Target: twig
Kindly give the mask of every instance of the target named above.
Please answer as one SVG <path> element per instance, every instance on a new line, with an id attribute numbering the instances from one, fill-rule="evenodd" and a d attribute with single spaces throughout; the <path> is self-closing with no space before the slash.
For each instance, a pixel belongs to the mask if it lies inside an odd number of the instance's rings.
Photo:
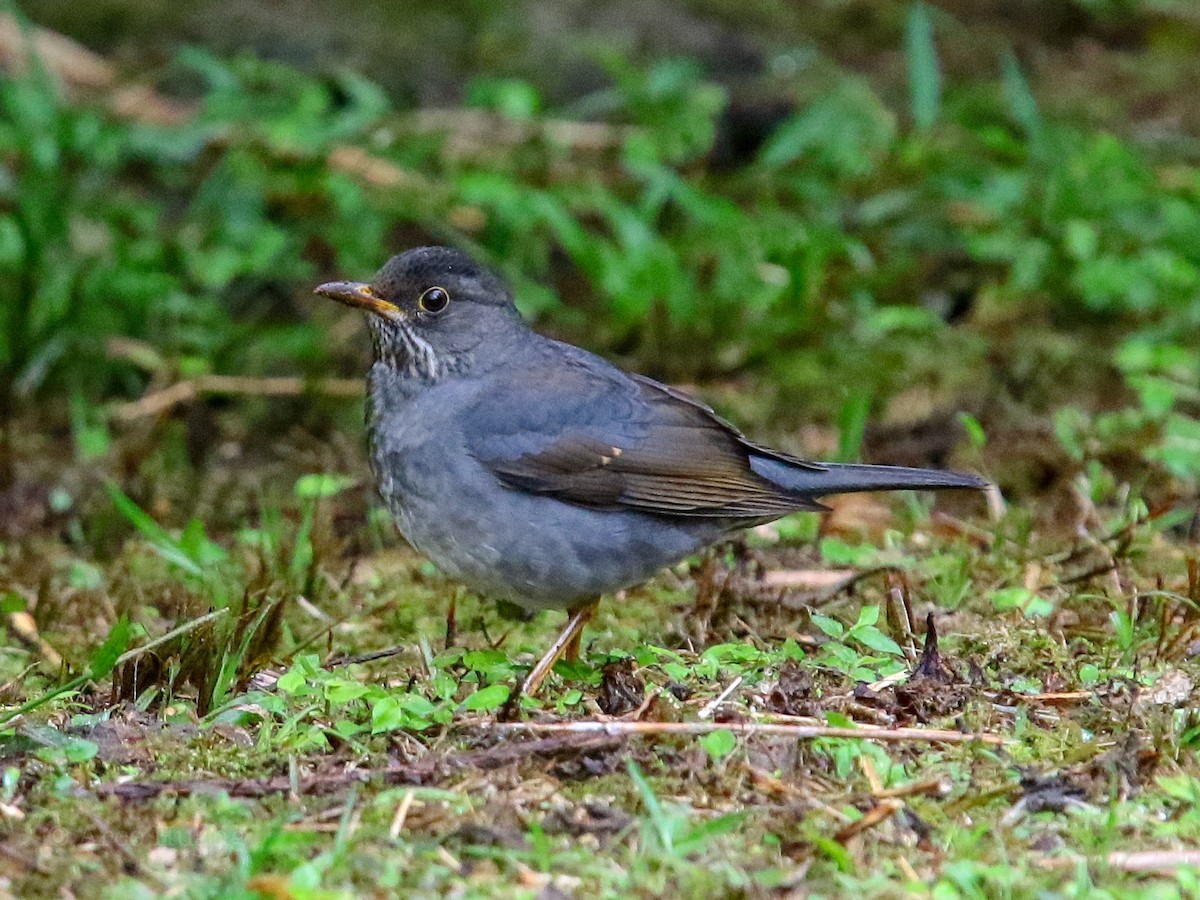
<path id="1" fill-rule="evenodd" d="M 397 840 L 401 833 L 411 807 L 415 798 L 415 792 L 411 789 L 406 791 L 398 805 L 389 829 L 389 835 L 392 840 Z"/>
<path id="2" fill-rule="evenodd" d="M 1088 691 L 1046 692 L 1034 694 L 1021 695 L 1020 700 L 1027 702 L 1038 702 L 1050 705 L 1067 705 L 1097 697 L 1097 692 Z"/>
<path id="3" fill-rule="evenodd" d="M 339 397 L 359 397 L 363 392 L 363 382 L 359 379 L 346 379 L 332 378 L 311 380 L 292 376 L 266 377 L 261 378 L 221 375 L 207 375 L 181 381 L 148 394 L 135 401 L 119 404 L 111 408 L 114 420 L 125 422 L 161 414 L 180 404 L 189 402 L 204 394 L 254 396 L 297 396 L 313 393 Z"/>
<path id="4" fill-rule="evenodd" d="M 436 848 L 435 853 L 440 858 L 441 862 L 455 874 L 460 874 L 464 871 L 461 862 L 455 857 L 443 846 L 439 844 Z"/>
<path id="5" fill-rule="evenodd" d="M 39 654 L 50 669 L 60 669 L 63 663 L 63 659 L 56 649 L 42 637 L 33 618 L 28 612 L 19 611 L 9 614 L 9 627 L 12 634 L 22 643 Z"/>
<path id="6" fill-rule="evenodd" d="M 699 710 L 698 715 L 699 719 L 706 719 L 712 716 L 722 703 L 740 686 L 744 679 L 739 675 L 716 697 L 707 703 Z"/>
<path id="7" fill-rule="evenodd" d="M 472 152 L 492 151 L 497 144 L 514 145 L 538 139 L 579 151 L 595 153 L 617 149 L 635 129 L 622 125 L 561 119 L 517 120 L 479 109 L 448 109 L 426 108 L 415 113 L 412 120 L 416 131 L 426 133 L 444 133 L 450 136 L 455 154 L 468 155 Z"/>
<path id="8" fill-rule="evenodd" d="M 905 856 L 902 854 L 895 857 L 894 861 L 907 880 L 915 883 L 923 880 Z"/>
<path id="9" fill-rule="evenodd" d="M 386 649 L 354 656 L 338 657 L 332 657 L 325 662 L 324 668 L 328 669 L 338 667 L 361 664 L 395 656 L 410 649 L 410 645 L 399 645 Z"/>
<path id="10" fill-rule="evenodd" d="M 1157 850 L 1128 852 L 1115 850 L 1102 859 L 1093 861 L 1126 872 L 1169 872 L 1183 867 L 1200 866 L 1200 850 L 1187 849 L 1183 850 Z M 1055 869 L 1076 868 L 1080 861 L 1078 856 L 1071 854 L 1039 859 L 1037 864 L 1044 869 Z"/>
<path id="11" fill-rule="evenodd" d="M 894 565 L 883 565 L 854 572 L 837 581 L 821 592 L 790 597 L 787 592 L 792 586 L 768 584 L 769 579 L 765 579 L 761 582 L 752 582 L 744 586 L 749 590 L 757 588 L 772 588 L 768 594 L 749 594 L 744 599 L 752 603 L 763 605 L 767 604 L 790 610 L 807 610 L 822 607 L 863 580 L 878 574 L 899 571 L 899 567 Z"/>
<path id="12" fill-rule="evenodd" d="M 755 787 L 764 793 L 772 795 L 788 801 L 800 803 L 819 811 L 833 819 L 842 823 L 848 823 L 852 820 L 845 812 L 823 801 L 811 790 L 805 790 L 795 785 L 786 782 L 743 761 L 742 769 L 750 778 Z"/>
<path id="13" fill-rule="evenodd" d="M 641 719 L 662 694 L 664 688 L 655 686 L 652 690 L 647 692 L 645 697 L 636 709 L 619 717 L 623 720 L 635 721 Z"/>
<path id="14" fill-rule="evenodd" d="M 986 733 L 966 733 L 950 730 L 914 728 L 884 728 L 866 725 L 857 728 L 826 726 L 794 725 L 762 722 L 644 722 L 583 720 L 564 722 L 480 722 L 483 728 L 503 733 L 520 732 L 539 734 L 603 734 L 612 736 L 671 734 L 688 735 L 704 735 L 720 730 L 729 730 L 741 736 L 774 735 L 806 740 L 824 738 L 865 739 L 869 740 L 962 743 L 977 742 L 996 745 L 1008 743 L 1012 740 L 1001 735 Z"/>
<path id="15" fill-rule="evenodd" d="M 1191 643 L 1200 627 L 1200 622 L 1193 621 L 1183 625 L 1179 632 L 1168 644 L 1162 653 L 1163 659 L 1174 660 L 1182 657 L 1186 649 Z"/>
<path id="16" fill-rule="evenodd" d="M 1200 866 L 1200 850 L 1189 849 L 1185 850 L 1149 851 L 1132 852 L 1114 851 L 1107 856 L 1108 865 L 1126 872 L 1170 871 L 1186 866 Z"/>
<path id="17" fill-rule="evenodd" d="M 890 573 L 901 571 L 900 567 L 893 565 L 882 565 L 863 570 L 848 577 L 841 582 L 832 586 L 826 591 L 813 597 L 808 605 L 814 608 L 820 607 L 830 602 L 838 596 L 863 580 L 877 574 Z"/>
<path id="18" fill-rule="evenodd" d="M 1160 599 L 1159 606 L 1159 616 L 1158 631 L 1153 659 L 1155 664 L 1159 663 L 1163 658 L 1167 632 L 1173 617 L 1174 605 L 1165 599 Z M 1189 577 L 1193 571 L 1192 565 L 1194 561 L 1189 559 Z"/>
<path id="19" fill-rule="evenodd" d="M 944 797 L 950 793 L 952 786 L 950 782 L 943 778 L 935 777 L 899 786 L 872 791 L 872 795 L 875 799 L 898 798 L 918 796 Z"/>
<path id="20" fill-rule="evenodd" d="M 145 341 L 121 335 L 109 337 L 105 344 L 105 351 L 108 358 L 129 363 L 149 374 L 163 377 L 171 372 L 170 365 L 157 348 Z"/>
<path id="21" fill-rule="evenodd" d="M 852 838 L 890 818 L 904 806 L 902 800 L 890 799 L 882 802 L 868 810 L 861 818 L 841 828 L 834 835 L 834 840 L 840 843 L 845 844 Z"/>
<path id="22" fill-rule="evenodd" d="M 747 762 L 742 762 L 742 769 L 748 775 L 755 787 L 764 792 L 790 800 L 805 800 L 809 799 L 808 793 L 759 768 L 753 766 Z"/>
<path id="23" fill-rule="evenodd" d="M 897 631 L 896 638 L 909 662 L 915 662 L 918 657 L 915 641 L 915 620 L 907 580 L 902 572 L 889 572 L 888 576 L 887 605 L 888 618 L 893 620 L 893 624 Z"/>
<path id="24" fill-rule="evenodd" d="M 1075 574 L 1059 578 L 1059 584 L 1071 584 L 1086 581 L 1096 576 L 1106 574 L 1117 570 L 1117 563 L 1114 558 L 1110 557 L 1096 565 Z"/>
<path id="25" fill-rule="evenodd" d="M 991 548 L 1000 537 L 994 532 L 964 521 L 943 511 L 936 510 L 931 513 L 931 520 L 934 525 L 951 531 L 968 539 L 974 546 L 985 550 Z"/>
<path id="26" fill-rule="evenodd" d="M 225 615 L 229 612 L 229 607 L 223 607 L 189 621 L 171 630 L 159 637 L 145 644 L 127 651 L 117 658 L 113 668 L 118 667 L 171 640 Z"/>
<path id="27" fill-rule="evenodd" d="M 872 795 L 877 797 L 884 790 L 882 782 L 870 758 L 864 755 L 859 755 L 858 760 L 859 766 L 871 789 Z"/>

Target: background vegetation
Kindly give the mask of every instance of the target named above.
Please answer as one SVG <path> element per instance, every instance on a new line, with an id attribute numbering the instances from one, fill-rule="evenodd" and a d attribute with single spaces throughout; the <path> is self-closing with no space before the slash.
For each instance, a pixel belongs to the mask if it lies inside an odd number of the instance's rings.
<path id="1" fill-rule="evenodd" d="M 2 874 L 13 893 L 111 890 L 300 897 L 384 887 L 504 895 L 913 891 L 948 897 L 1057 892 L 1167 895 L 1197 886 L 1175 852 L 1196 842 L 1196 503 L 1200 458 L 1200 119 L 1188 90 L 1200 63 L 1200 14 L 1183 0 L 865 2 L 453 3 L 132 3 L 3 6 L 0 101 L 0 593 L 8 631 L 0 653 Z M 362 458 L 359 383 L 368 350 L 355 316 L 310 297 L 318 281 L 370 275 L 391 253 L 429 241 L 462 246 L 503 271 L 539 328 L 701 393 L 757 437 L 814 456 L 981 469 L 999 483 L 1010 509 L 880 499 L 840 504 L 824 523 L 798 516 L 609 604 L 588 657 L 530 709 L 566 721 L 620 710 L 623 685 L 650 721 L 730 721 L 702 737 L 538 746 L 507 759 L 488 728 L 552 622 L 513 625 L 465 595 L 461 644 L 437 653 L 452 587 L 403 547 L 373 501 Z M 1005 745 L 897 744 L 829 737 L 808 745 L 736 729 L 782 723 L 939 725 L 1003 736 Z M 949 707 L 888 693 L 914 665 L 925 611 L 939 613 Z M 1127 850 L 1167 853 L 1157 866 L 1113 856 Z M 889 788 L 945 784 L 897 802 Z"/>

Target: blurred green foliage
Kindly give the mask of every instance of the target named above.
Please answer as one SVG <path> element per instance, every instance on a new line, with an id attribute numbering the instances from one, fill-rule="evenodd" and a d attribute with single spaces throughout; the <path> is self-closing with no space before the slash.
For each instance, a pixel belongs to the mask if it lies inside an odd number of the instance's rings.
<path id="1" fill-rule="evenodd" d="M 989 350 L 987 329 L 947 328 L 938 305 L 921 301 L 939 260 L 966 270 L 991 320 L 1040 322 L 1079 340 L 1080 364 L 1120 372 L 1129 391 L 1117 410 L 1109 398 L 1047 398 L 1065 448 L 1080 459 L 1101 452 L 1106 439 L 1153 435 L 1140 451 L 1179 477 L 1200 477 L 1200 169 L 1191 163 L 1158 159 L 1129 139 L 1052 118 L 1041 112 L 1014 56 L 997 60 L 991 81 L 958 85 L 942 77 L 934 15 L 916 3 L 904 31 L 910 103 L 895 110 L 862 78 L 843 71 L 817 81 L 753 156 L 728 170 L 707 164 L 728 98 L 692 60 L 664 59 L 642 67 L 615 53 L 602 57 L 612 85 L 590 102 L 607 124 L 608 149 L 581 151 L 555 136 L 556 117 L 535 86 L 515 79 L 481 79 L 466 92 L 490 133 L 518 135 L 464 149 L 454 123 L 432 128 L 394 111 L 381 89 L 349 72 L 327 79 L 249 57 L 222 59 L 191 48 L 173 65 L 199 89 L 199 110 L 182 125 L 124 123 L 89 103 L 71 101 L 41 70 L 0 82 L 0 398 L 8 420 L 19 400 L 62 391 L 89 403 L 137 395 L 147 384 L 147 367 L 106 352 L 109 338 L 142 341 L 171 373 L 325 372 L 335 363 L 307 302 L 308 287 L 326 273 L 362 277 L 417 237 L 460 244 L 508 272 L 524 308 L 560 332 L 622 354 L 645 371 L 680 380 L 748 371 L 767 372 L 786 396 L 804 391 L 806 414 L 843 421 L 843 455 L 852 456 L 873 402 L 911 383 L 971 383 Z M 331 158 L 347 146 L 388 167 L 385 184 Z"/>

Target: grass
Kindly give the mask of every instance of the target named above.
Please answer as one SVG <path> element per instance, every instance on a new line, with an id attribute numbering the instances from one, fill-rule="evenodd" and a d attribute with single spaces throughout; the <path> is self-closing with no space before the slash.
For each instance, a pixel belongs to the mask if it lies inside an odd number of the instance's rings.
<path id="1" fill-rule="evenodd" d="M 69 616 L 50 622 L 39 600 L 40 635 L 82 676 L 3 726 L 1 801 L 7 834 L 0 869 L 15 895 L 70 892 L 80 896 L 351 896 L 385 889 L 417 895 L 535 896 L 548 889 L 591 896 L 766 894 L 792 888 L 819 895 L 1023 896 L 1038 892 L 1168 897 L 1195 889 L 1195 870 L 1170 864 L 1200 836 L 1191 642 L 1197 589 L 1194 556 L 1171 539 L 1169 518 L 1129 520 L 1122 509 L 1101 507 L 1085 540 L 1022 525 L 1021 516 L 968 522 L 896 502 L 873 510 L 873 528 L 796 541 L 809 524 L 791 522 L 705 561 L 698 560 L 604 605 L 580 664 L 562 665 L 543 696 L 524 705 L 525 718 L 548 723 L 604 718 L 597 703 L 623 703 L 652 733 L 660 722 L 708 723 L 706 735 L 498 734 L 494 714 L 558 623 L 552 616 L 514 625 L 468 595 L 459 597 L 460 645 L 442 648 L 443 609 L 457 590 L 378 529 L 359 492 L 336 491 L 345 481 L 309 478 L 258 538 L 284 547 L 312 534 L 311 577 L 272 587 L 287 603 L 272 659 L 242 673 L 211 712 L 199 713 L 196 691 L 175 675 L 188 647 L 161 643 L 155 676 L 132 682 L 116 649 L 162 631 L 150 607 L 134 611 L 132 631 L 93 651 L 97 638 Z M 187 567 L 160 551 L 179 536 L 146 528 L 112 560 L 80 559 L 65 548 L 53 559 L 50 594 L 68 603 L 81 564 L 114 596 L 196 586 Z M 808 741 L 754 730 L 767 721 L 827 726 L 940 728 L 997 736 L 1002 744 L 822 737 Z M 63 679 L 29 644 L 1 657 L 6 703 L 37 696 Z M 834 567 L 867 574 L 848 591 L 763 589 L 762 572 L 787 571 L 798 584 Z M 10 610 L 40 589 L 11 546 L 1 562 Z M 940 659 L 911 678 L 922 642 L 909 628 L 907 608 L 938 623 Z M 245 541 L 228 545 L 227 579 L 244 587 L 263 575 Z M 205 663 L 221 672 L 245 638 L 230 633 L 206 647 Z M 301 604 L 299 589 L 323 583 L 319 609 Z M 213 522 L 211 542 L 223 543 L 229 523 Z M 359 524 L 337 535 L 331 524 L 348 517 Z"/>
<path id="2" fill-rule="evenodd" d="M 557 110 L 532 82 L 482 77 L 465 90 L 469 107 L 434 116 L 397 109 L 381 89 L 352 72 L 318 77 L 280 64 L 186 49 L 159 74 L 187 100 L 154 93 L 135 110 L 36 65 L 0 81 L 0 699 L 0 893 L 89 897 L 594 896 L 1192 896 L 1200 889 L 1196 687 L 1200 583 L 1193 522 L 1199 462 L 1196 319 L 1200 314 L 1200 180 L 1191 136 L 1133 116 L 1139 89 L 1159 93 L 1170 46 L 1195 43 L 1195 22 L 1152 1 L 1088 5 L 1089 15 L 1155 26 L 1134 66 L 1109 47 L 1089 49 L 1136 82 L 1106 128 L 1071 109 L 1081 82 L 1062 92 L 995 40 L 964 69 L 956 4 L 889 4 L 878 25 L 896 38 L 873 72 L 846 71 L 834 51 L 797 54 L 769 136 L 724 162 L 713 151 L 729 97 L 693 60 L 598 56 L 605 87 Z M 369 490 L 354 392 L 365 349 L 355 319 L 307 300 L 320 279 L 365 276 L 390 252 L 418 241 L 452 242 L 503 268 L 538 327 L 699 391 L 754 435 L 815 457 L 964 465 L 994 475 L 1010 502 L 989 512 L 976 498 L 854 498 L 759 530 L 603 604 L 580 662 L 563 665 L 520 714 L 542 730 L 504 730 L 497 714 L 560 623 L 552 613 L 521 623 L 450 583 L 401 543 Z M 571 732 L 567 725 L 623 716 L 620 730 Z M 447 647 L 445 609 L 457 599 L 458 638 Z"/>

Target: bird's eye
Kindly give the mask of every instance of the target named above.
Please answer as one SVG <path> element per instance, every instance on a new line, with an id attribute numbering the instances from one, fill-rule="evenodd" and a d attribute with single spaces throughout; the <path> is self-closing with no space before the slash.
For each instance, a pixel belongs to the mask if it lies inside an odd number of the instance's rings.
<path id="1" fill-rule="evenodd" d="M 435 286 L 427 289 L 420 296 L 418 303 L 420 310 L 427 313 L 436 314 L 445 310 L 450 302 L 449 293 L 442 287 Z"/>

